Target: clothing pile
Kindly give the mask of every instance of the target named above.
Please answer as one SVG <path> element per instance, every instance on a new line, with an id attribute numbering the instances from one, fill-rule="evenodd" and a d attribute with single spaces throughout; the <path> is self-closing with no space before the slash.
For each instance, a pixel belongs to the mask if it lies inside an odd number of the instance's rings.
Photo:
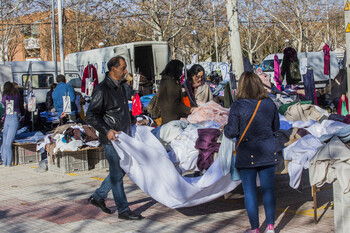
<path id="1" fill-rule="evenodd" d="M 343 118 L 339 119 L 334 116 L 330 118 L 328 112 L 314 105 L 297 103 L 290 105 L 284 115 L 280 115 L 281 128 L 284 127 L 279 131 L 280 137 L 284 136 L 283 144 L 284 142 L 283 156 L 285 160 L 289 161 L 288 166 L 288 172 L 290 176 L 290 186 L 295 189 L 299 187 L 302 176 L 303 169 L 309 169 L 310 179 L 310 183 L 319 186 L 323 185 L 327 181 L 331 181 L 335 176 L 331 167 L 323 164 L 334 164 L 331 161 L 336 161 L 346 167 L 347 166 L 343 159 L 339 159 L 330 152 L 332 148 L 342 148 L 348 150 L 344 142 L 342 146 L 336 138 L 331 140 L 329 135 L 335 135 L 339 134 L 344 135 L 344 130 L 348 129 L 346 124 L 342 122 Z M 350 173 L 344 176 L 349 181 Z M 320 173 L 320 167 L 326 168 Z M 328 155 L 328 160 L 326 159 Z"/>
<path id="2" fill-rule="evenodd" d="M 45 136 L 44 141 L 37 144 L 37 150 L 45 149 L 51 157 L 50 161 L 53 162 L 53 156 L 59 152 L 68 151 L 76 151 L 80 149 L 85 146 L 88 147 L 98 147 L 100 144 L 98 140 L 98 132 L 92 127 L 87 125 L 77 124 L 69 124 L 57 127 L 53 134 L 49 134 Z"/>
<path id="3" fill-rule="evenodd" d="M 199 138 L 198 130 L 204 130 L 203 133 L 208 130 L 218 130 L 219 126 L 216 122 L 212 121 L 208 121 L 202 122 L 196 124 L 192 124 L 185 121 L 177 120 L 179 121 L 172 121 L 164 125 L 153 132 L 155 135 L 165 147 L 167 151 L 169 151 L 168 155 L 171 161 L 179 164 L 179 167 L 183 173 L 190 170 L 198 170 L 197 165 L 197 160 L 199 155 L 199 151 L 195 146 L 202 147 L 197 145 L 200 141 L 205 141 L 205 139 Z M 211 143 L 201 143 L 203 148 L 206 144 L 207 148 Z M 215 153 L 212 153 L 208 156 L 212 157 Z"/>
<path id="4" fill-rule="evenodd" d="M 218 104 L 213 101 L 210 101 L 206 103 L 198 103 L 198 107 L 194 109 L 194 111 L 187 117 L 187 121 L 191 123 L 197 123 L 205 121 L 213 121 L 219 125 L 220 126 L 224 125 L 226 124 L 228 119 L 229 109 L 224 108 L 222 107 Z"/>

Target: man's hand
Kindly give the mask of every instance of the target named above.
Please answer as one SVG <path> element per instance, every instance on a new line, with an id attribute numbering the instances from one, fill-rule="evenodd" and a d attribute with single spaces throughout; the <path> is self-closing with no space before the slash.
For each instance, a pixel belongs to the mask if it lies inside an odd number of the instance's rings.
<path id="1" fill-rule="evenodd" d="M 107 134 L 107 139 L 110 140 L 118 141 L 115 135 L 116 134 L 120 134 L 120 132 L 113 130 L 109 130 Z"/>

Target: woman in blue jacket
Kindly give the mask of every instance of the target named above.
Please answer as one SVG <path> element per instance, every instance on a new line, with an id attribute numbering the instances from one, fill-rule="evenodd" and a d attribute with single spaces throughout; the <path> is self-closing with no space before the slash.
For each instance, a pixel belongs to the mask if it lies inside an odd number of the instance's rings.
<path id="1" fill-rule="evenodd" d="M 279 117 L 277 109 L 274 103 L 269 97 L 259 77 L 254 72 L 244 72 L 240 78 L 236 96 L 236 100 L 231 106 L 228 120 L 228 124 L 224 128 L 224 133 L 227 138 L 235 138 L 239 140 L 250 120 L 257 105 L 259 100 L 262 100 L 255 116 L 237 149 L 236 162 L 236 167 L 239 171 L 243 187 L 245 199 L 245 204 L 251 226 L 247 232 L 259 232 L 259 218 L 257 196 L 257 186 L 256 182 L 257 174 L 259 174 L 261 191 L 263 195 L 263 201 L 268 228 L 267 233 L 274 233 L 274 226 L 276 203 L 274 192 L 274 179 L 275 165 L 279 162 L 276 144 L 274 134 L 279 128 Z"/>

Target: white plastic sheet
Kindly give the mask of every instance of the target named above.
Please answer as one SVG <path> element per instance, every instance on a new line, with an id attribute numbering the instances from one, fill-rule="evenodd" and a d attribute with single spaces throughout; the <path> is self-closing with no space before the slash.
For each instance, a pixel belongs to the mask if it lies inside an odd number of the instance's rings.
<path id="1" fill-rule="evenodd" d="M 177 208 L 195 206 L 213 200 L 234 189 L 240 184 L 240 181 L 231 181 L 230 174 L 223 175 L 219 158 L 214 162 L 204 175 L 200 177 L 184 177 L 180 175 L 168 157 L 165 149 L 156 137 L 145 127 L 137 126 L 134 139 L 124 133 L 117 135 L 119 142 L 112 141 L 114 147 L 121 158 L 120 165 L 128 175 L 133 182 L 138 185 L 140 189 L 159 202 L 171 208 Z"/>

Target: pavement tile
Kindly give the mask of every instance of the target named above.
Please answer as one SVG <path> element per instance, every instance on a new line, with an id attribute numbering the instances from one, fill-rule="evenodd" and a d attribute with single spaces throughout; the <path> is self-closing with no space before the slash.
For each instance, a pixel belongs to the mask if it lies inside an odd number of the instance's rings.
<path id="1" fill-rule="evenodd" d="M 51 172 L 39 173 L 35 172 L 31 165 L 22 165 L 7 169 L 0 168 L 0 217 L 0 232 L 104 232 L 166 232 L 184 232 L 188 233 L 209 232 L 243 232 L 250 226 L 244 205 L 243 191 L 240 186 L 232 192 L 211 202 L 197 206 L 173 210 L 157 202 L 141 191 L 126 175 L 124 181 L 125 191 L 132 210 L 142 214 L 146 218 L 140 221 L 130 221 L 118 219 L 118 213 L 110 215 L 106 214 L 87 202 L 88 198 L 108 174 L 105 170 L 93 170 L 81 172 L 74 174 L 63 174 Z M 299 192 L 289 188 L 289 176 L 276 176 L 276 193 L 277 201 L 276 226 L 277 232 L 334 232 L 333 207 L 325 208 L 333 199 L 332 189 L 320 192 L 317 194 L 319 220 L 318 224 L 313 224 L 312 210 L 313 204 L 307 175 L 303 174 L 302 187 Z M 260 212 L 259 213 L 262 233 L 266 227 L 261 195 L 259 195 Z M 106 200 L 107 207 L 117 210 L 111 192 Z"/>

